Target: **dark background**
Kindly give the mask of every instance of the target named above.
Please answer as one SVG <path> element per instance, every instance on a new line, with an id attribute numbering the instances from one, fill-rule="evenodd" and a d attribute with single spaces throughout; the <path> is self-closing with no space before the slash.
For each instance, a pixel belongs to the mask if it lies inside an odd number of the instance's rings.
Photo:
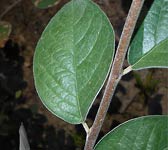
<path id="1" fill-rule="evenodd" d="M 32 68 L 32 64 L 33 56 L 36 44 L 42 32 L 50 19 L 68 0 L 63 0 L 56 6 L 44 10 L 36 8 L 32 3 L 31 0 L 22 0 L 9 11 L 1 18 L 4 21 L 8 21 L 12 26 L 12 32 L 4 47 L 0 47 L 0 149 L 5 150 L 19 150 L 19 135 L 18 131 L 22 121 L 24 125 L 28 136 L 31 150 L 79 150 L 83 147 L 85 139 L 85 133 L 81 125 L 72 125 L 65 122 L 51 114 L 42 104 L 38 97 L 34 87 Z M 101 132 L 99 138 L 112 129 L 121 123 L 132 118 L 144 115 L 167 114 L 168 86 L 168 71 L 165 69 L 150 69 L 136 72 L 132 72 L 122 78 L 121 82 L 119 84 L 111 104 Z M 105 12 L 108 16 L 115 30 L 116 36 L 116 45 L 117 45 L 131 2 L 131 0 L 94 0 Z M 95 116 L 103 91 L 104 87 L 99 94 L 88 116 L 87 123 L 91 125 Z M 7 10 L 16 0 L 0 0 L 0 14 Z M 146 0 L 141 16 L 137 24 L 139 26 L 151 5 L 152 1 L 150 0 Z M 124 67 L 128 66 L 127 61 L 125 61 Z"/>

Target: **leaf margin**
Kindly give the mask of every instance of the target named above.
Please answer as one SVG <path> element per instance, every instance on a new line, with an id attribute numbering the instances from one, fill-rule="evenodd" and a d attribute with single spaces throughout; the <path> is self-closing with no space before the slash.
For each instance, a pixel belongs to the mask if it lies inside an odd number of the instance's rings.
<path id="1" fill-rule="evenodd" d="M 112 36 L 111 39 L 113 38 L 112 44 L 113 45 L 113 49 L 111 50 L 113 55 L 110 57 L 112 58 L 110 63 L 109 68 L 103 81 L 103 82 L 99 88 L 90 105 L 88 108 L 87 112 L 84 117 L 81 115 L 81 120 L 77 122 L 70 122 L 66 120 L 66 119 L 58 115 L 47 106 L 42 99 L 43 99 L 40 95 L 38 90 L 37 89 L 37 87 L 36 89 L 36 93 L 37 92 L 39 97 L 40 97 L 40 99 L 43 104 L 47 109 L 48 110 L 55 116 L 71 124 L 80 124 L 84 123 L 91 108 L 98 94 L 101 90 L 105 83 L 109 75 L 113 61 L 114 57 L 115 49 L 115 36 L 114 29 L 110 21 L 105 13 L 100 7 L 100 6 L 96 4 L 96 3 L 91 0 L 84 0 L 89 2 L 100 11 L 98 12 L 101 12 L 104 17 L 111 28 L 112 34 L 113 32 L 113 37 Z M 43 31 L 42 34 L 39 39 L 37 45 L 39 44 L 40 40 L 41 39 L 42 39 L 43 32 L 45 32 L 50 23 L 51 22 L 53 21 L 55 16 L 64 8 L 64 6 L 68 5 L 71 2 L 75 0 L 71 0 L 71 1 L 67 3 L 52 17 L 47 25 Z M 36 51 L 35 51 L 33 59 L 33 65 L 35 61 L 35 59 Z M 35 73 L 34 68 L 34 64 L 33 67 L 33 74 L 35 77 L 34 73 L 35 75 L 34 71 Z M 34 78 L 35 86 L 36 87 L 36 84 L 35 80 Z M 81 113 L 81 111 L 79 112 Z"/>
<path id="2" fill-rule="evenodd" d="M 93 150 L 98 150 L 96 148 L 101 141 L 105 139 L 103 138 L 107 138 L 105 137 L 108 136 L 114 131 L 119 128 L 120 128 L 126 124 L 130 122 L 134 121 L 134 122 L 140 119 L 145 119 L 149 118 L 150 120 L 150 117 L 162 117 L 167 118 L 167 126 L 168 124 L 168 115 L 148 115 L 146 116 L 142 116 L 135 118 L 130 119 L 120 124 L 114 128 L 106 134 L 98 141 L 96 145 L 95 145 Z"/>

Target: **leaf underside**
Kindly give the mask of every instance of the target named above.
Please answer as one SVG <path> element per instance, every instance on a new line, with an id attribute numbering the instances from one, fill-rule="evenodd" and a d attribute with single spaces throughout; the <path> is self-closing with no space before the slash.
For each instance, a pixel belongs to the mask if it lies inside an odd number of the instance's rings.
<path id="1" fill-rule="evenodd" d="M 167 150 L 168 148 L 168 116 L 164 115 L 162 116 L 149 116 L 137 118 L 124 123 L 110 132 L 104 137 L 100 140 L 100 142 L 96 145 L 95 150 L 145 150 Z"/>
<path id="2" fill-rule="evenodd" d="M 57 116 L 70 123 L 77 124 L 84 122 L 91 105 L 95 97 L 102 86 L 110 68 L 114 50 L 114 33 L 111 25 L 108 19 L 96 4 L 88 0 L 73 0 L 67 4 L 52 18 L 42 35 L 37 45 L 34 60 L 34 76 L 36 89 L 42 101 L 51 112 Z"/>
<path id="3" fill-rule="evenodd" d="M 128 53 L 128 60 L 130 65 L 132 65 L 132 68 L 135 70 L 146 68 L 163 68 L 168 67 L 168 49 L 167 45 L 168 39 L 168 29 L 167 31 L 168 23 L 168 0 L 154 0 L 154 1 L 143 23 L 134 38 L 130 46 Z"/>

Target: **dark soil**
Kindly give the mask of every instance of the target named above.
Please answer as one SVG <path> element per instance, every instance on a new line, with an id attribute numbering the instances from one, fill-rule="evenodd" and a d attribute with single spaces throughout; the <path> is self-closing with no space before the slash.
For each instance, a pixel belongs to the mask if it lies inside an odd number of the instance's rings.
<path id="1" fill-rule="evenodd" d="M 80 125 L 72 125 L 65 122 L 51 114 L 42 104 L 38 97 L 34 86 L 32 68 L 32 62 L 36 44 L 42 32 L 52 16 L 69 0 L 63 0 L 56 6 L 43 10 L 36 8 L 30 1 L 22 1 L 14 7 L 3 16 L 2 20 L 10 22 L 12 26 L 12 32 L 9 39 L 4 47 L 0 48 L 0 149 L 7 150 L 19 150 L 19 137 L 18 130 L 22 121 L 24 125 L 28 136 L 31 150 L 79 150 L 83 147 L 85 139 L 85 133 L 83 127 Z M 150 69 L 136 72 L 132 72 L 124 76 L 119 84 L 110 106 L 103 128 L 100 134 L 99 138 L 118 125 L 129 119 L 145 115 L 168 114 L 168 71 L 165 69 Z M 108 16 L 115 30 L 116 36 L 116 45 L 117 45 L 125 20 L 131 1 L 132 0 L 94 0 L 105 12 Z M 103 91 L 102 89 L 88 115 L 87 124 L 91 125 L 96 114 Z M 0 0 L 0 14 L 11 6 L 16 0 Z M 146 12 L 149 8 L 151 4 L 151 1 L 147 1 L 145 5 L 140 19 L 138 25 L 141 22 Z M 125 67 L 127 66 L 127 62 L 125 60 Z M 139 84 L 141 80 L 143 84 Z"/>

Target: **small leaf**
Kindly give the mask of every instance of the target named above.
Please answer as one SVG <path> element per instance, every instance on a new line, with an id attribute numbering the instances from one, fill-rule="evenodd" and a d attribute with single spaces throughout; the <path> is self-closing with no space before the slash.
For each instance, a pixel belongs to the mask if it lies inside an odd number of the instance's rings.
<path id="1" fill-rule="evenodd" d="M 0 21 L 0 49 L 2 46 L 3 48 L 5 44 L 8 39 L 9 36 L 11 32 L 11 28 L 12 28 L 10 23 L 9 25 L 9 23 L 4 21 Z"/>
<path id="2" fill-rule="evenodd" d="M 43 9 L 46 8 L 51 7 L 59 3 L 61 1 L 59 0 L 32 0 L 32 1 L 36 7 Z"/>
<path id="3" fill-rule="evenodd" d="M 114 129 L 102 138 L 99 143 L 95 146 L 95 150 L 164 150 L 168 149 L 168 137 L 167 139 L 168 133 L 168 126 L 167 128 L 168 122 L 168 116 L 164 115 L 162 116 L 150 116 L 142 117 L 130 120 L 129 121 L 122 124 L 116 128 Z"/>
<path id="4" fill-rule="evenodd" d="M 134 70 L 136 70 L 146 68 L 161 68 L 168 67 L 168 60 L 167 62 L 168 54 L 168 46 L 167 48 L 168 42 L 168 29 L 167 31 L 168 23 L 168 1 L 166 0 L 154 0 L 153 4 L 148 13 L 144 21 L 136 35 L 131 44 L 129 49 L 128 56 L 128 60 Z"/>
<path id="5" fill-rule="evenodd" d="M 111 25 L 108 19 L 98 6 L 89 0 L 73 0 L 65 5 L 52 19 L 43 33 L 37 45 L 34 60 L 34 71 L 35 85 L 38 93 L 42 101 L 51 112 L 57 116 L 70 123 L 77 124 L 84 122 L 91 105 L 107 76 L 113 56 L 114 50 L 114 33 Z"/>

